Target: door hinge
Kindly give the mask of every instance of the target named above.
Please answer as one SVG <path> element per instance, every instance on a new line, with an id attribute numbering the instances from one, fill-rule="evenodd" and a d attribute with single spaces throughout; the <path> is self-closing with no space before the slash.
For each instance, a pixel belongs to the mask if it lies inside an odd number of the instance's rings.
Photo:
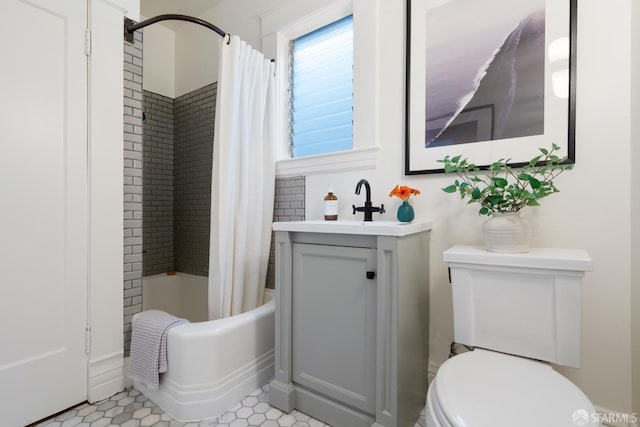
<path id="1" fill-rule="evenodd" d="M 86 29 L 85 32 L 85 52 L 86 56 L 90 56 L 91 54 L 91 31 L 88 29 Z"/>
<path id="2" fill-rule="evenodd" d="M 87 325 L 85 329 L 85 352 L 87 355 L 90 354 L 91 350 L 91 326 Z"/>

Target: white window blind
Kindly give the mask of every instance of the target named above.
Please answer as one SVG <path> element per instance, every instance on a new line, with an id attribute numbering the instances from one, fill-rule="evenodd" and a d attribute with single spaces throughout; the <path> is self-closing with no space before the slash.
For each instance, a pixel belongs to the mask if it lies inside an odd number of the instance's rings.
<path id="1" fill-rule="evenodd" d="M 296 157 L 350 150 L 353 146 L 353 17 L 351 15 L 298 38 L 292 42 L 291 110 L 291 134 L 292 156 Z"/>

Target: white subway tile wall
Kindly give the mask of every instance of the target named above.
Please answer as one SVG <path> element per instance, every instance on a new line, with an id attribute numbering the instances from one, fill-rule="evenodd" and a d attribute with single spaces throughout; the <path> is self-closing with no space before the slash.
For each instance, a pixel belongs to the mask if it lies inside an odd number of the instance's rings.
<path id="1" fill-rule="evenodd" d="M 142 58 L 143 36 L 141 31 L 136 31 L 133 44 L 124 41 L 124 207 L 124 302 L 124 347 L 125 355 L 129 355 L 131 332 L 131 319 L 134 314 L 142 311 L 142 272 L 143 220 L 142 216 L 143 208 L 143 169 L 142 164 L 143 160 L 142 87 Z"/>
<path id="2" fill-rule="evenodd" d="M 278 222 L 301 221 L 305 219 L 305 176 L 299 176 L 297 177 L 277 178 L 276 181 L 274 205 L 273 221 Z M 267 288 L 275 289 L 275 247 L 273 235 L 272 237 L 266 285 Z"/>

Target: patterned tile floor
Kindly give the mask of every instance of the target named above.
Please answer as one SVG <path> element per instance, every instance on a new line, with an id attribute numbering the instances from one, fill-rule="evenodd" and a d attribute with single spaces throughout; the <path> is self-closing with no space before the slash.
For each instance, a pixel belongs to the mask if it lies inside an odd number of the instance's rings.
<path id="1" fill-rule="evenodd" d="M 294 409 L 289 415 L 268 405 L 268 384 L 252 393 L 218 418 L 206 421 L 185 423 L 174 420 L 160 408 L 135 389 L 130 388 L 108 399 L 92 404 L 84 403 L 51 419 L 38 424 L 37 427 L 139 427 L 143 426 L 164 427 L 246 427 L 250 426 L 269 427 L 331 427 Z M 424 427 L 422 415 L 415 427 Z"/>

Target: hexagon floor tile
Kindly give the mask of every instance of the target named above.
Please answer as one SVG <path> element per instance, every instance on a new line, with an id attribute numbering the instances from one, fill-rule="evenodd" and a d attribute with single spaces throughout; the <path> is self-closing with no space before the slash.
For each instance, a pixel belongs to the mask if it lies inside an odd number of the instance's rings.
<path id="1" fill-rule="evenodd" d="M 135 389 L 130 388 L 110 398 L 94 404 L 84 403 L 52 419 L 40 423 L 36 427 L 140 427 L 144 426 L 161 427 L 277 427 L 285 426 L 304 427 L 331 427 L 322 422 L 314 419 L 296 410 L 286 414 L 268 405 L 268 384 L 252 393 L 219 417 L 211 420 L 185 423 L 174 420 L 156 405 Z M 424 418 L 422 414 L 415 427 L 424 427 Z"/>

